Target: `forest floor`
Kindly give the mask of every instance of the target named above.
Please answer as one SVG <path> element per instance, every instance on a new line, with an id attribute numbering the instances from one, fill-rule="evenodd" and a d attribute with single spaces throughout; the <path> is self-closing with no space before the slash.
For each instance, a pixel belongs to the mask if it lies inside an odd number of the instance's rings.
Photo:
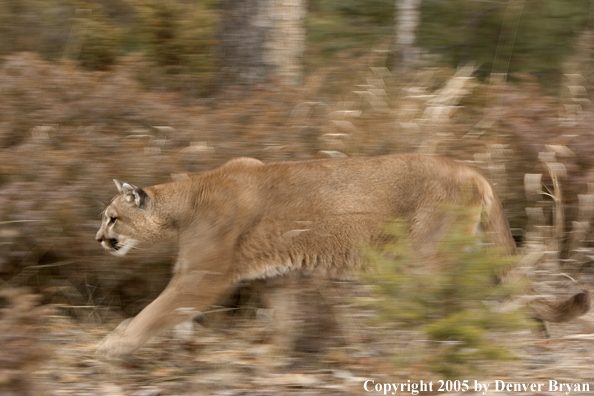
<path id="1" fill-rule="evenodd" d="M 594 317 L 592 313 L 564 325 L 549 325 L 551 337 L 547 339 L 532 331 L 518 331 L 499 340 L 516 355 L 516 360 L 503 362 L 477 362 L 473 372 L 449 379 L 429 371 L 423 362 L 431 359 L 431 348 L 421 336 L 408 331 L 369 327 L 364 320 L 370 313 L 356 307 L 352 311 L 357 327 L 357 340 L 346 347 L 328 349 L 321 353 L 294 353 L 290 355 L 277 355 L 267 339 L 270 334 L 270 319 L 247 318 L 219 315 L 203 325 L 193 321 L 193 328 L 182 333 L 171 330 L 157 337 L 127 360 L 108 360 L 95 355 L 97 344 L 117 322 L 108 325 L 82 324 L 66 316 L 52 315 L 45 326 L 41 345 L 49 351 L 47 358 L 21 379 L 23 383 L 19 390 L 9 391 L 5 395 L 153 396 L 168 395 L 343 395 L 384 394 L 401 395 L 416 394 L 414 388 L 407 388 L 409 383 L 432 383 L 432 390 L 420 394 L 477 395 L 539 395 L 594 394 L 594 337 L 590 334 L 594 328 Z M 426 355 L 409 366 L 394 365 L 394 355 L 415 352 Z M 405 388 L 394 391 L 393 384 L 405 384 Z M 513 388 L 514 383 L 526 384 L 529 388 Z M 561 383 L 573 385 L 559 392 Z M 487 392 L 477 391 L 479 386 L 489 386 Z M 468 391 L 464 387 L 464 380 L 468 385 Z"/>

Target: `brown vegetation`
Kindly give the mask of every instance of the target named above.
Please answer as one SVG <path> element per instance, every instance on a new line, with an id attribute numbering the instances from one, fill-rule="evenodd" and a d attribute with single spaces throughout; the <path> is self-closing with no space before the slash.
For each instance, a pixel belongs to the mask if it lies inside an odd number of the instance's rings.
<path id="1" fill-rule="evenodd" d="M 2 343 L 0 384 L 22 384 L 26 377 L 63 385 L 69 395 L 80 391 L 74 383 L 92 384 L 94 394 L 144 394 L 189 394 L 213 376 L 230 383 L 236 395 L 259 389 L 289 393 L 295 389 L 310 388 L 314 394 L 337 394 L 321 385 L 340 382 L 342 394 L 359 394 L 362 385 L 358 377 L 395 372 L 385 363 L 386 349 L 406 347 L 414 340 L 392 332 L 395 341 L 386 348 L 381 329 L 364 329 L 348 365 L 339 356 L 310 363 L 316 374 L 309 377 L 265 377 L 258 365 L 262 334 L 257 324 L 222 325 L 229 317 L 212 314 L 215 329 L 202 329 L 202 338 L 188 343 L 160 340 L 160 346 L 147 350 L 120 375 L 92 356 L 95 344 L 106 331 L 98 325 L 117 315 L 133 315 L 166 285 L 174 253 L 170 246 L 156 246 L 119 259 L 104 254 L 94 239 L 103 206 L 114 195 L 113 177 L 142 187 L 167 181 L 186 173 L 202 172 L 237 156 L 251 156 L 264 161 L 305 159 L 332 156 L 368 156 L 391 152 L 421 151 L 452 156 L 476 165 L 495 183 L 517 237 L 534 252 L 544 252 L 545 236 L 556 237 L 559 249 L 555 258 L 532 255 L 529 261 L 550 294 L 576 284 L 565 279 L 550 281 L 565 268 L 583 282 L 592 282 L 589 248 L 591 207 L 577 205 L 592 193 L 588 183 L 594 183 L 591 130 L 592 114 L 587 106 L 571 107 L 585 98 L 571 94 L 560 100 L 545 96 L 537 85 L 528 80 L 518 85 L 484 85 L 473 80 L 470 67 L 457 72 L 433 68 L 411 76 L 394 76 L 381 66 L 382 60 L 376 53 L 349 63 L 348 68 L 321 70 L 311 76 L 303 88 L 283 91 L 259 86 L 247 92 L 230 88 L 210 99 L 144 90 L 139 80 L 150 78 L 151 68 L 137 55 L 122 60 L 108 72 L 84 72 L 71 62 L 49 63 L 30 53 L 10 56 L 0 66 L 0 252 L 0 286 L 4 291 L 27 287 L 39 296 L 41 304 L 55 308 L 55 316 L 37 310 L 31 294 L 10 293 L 11 311 L 2 302 L 1 337 L 20 336 Z M 533 191 L 529 205 L 542 212 L 542 224 L 535 224 L 526 214 L 525 174 L 539 174 L 554 198 L 558 174 L 563 193 L 566 232 L 577 230 L 571 221 L 581 221 L 579 244 L 563 244 L 566 234 L 556 234 L 548 227 L 558 218 L 553 199 Z M 549 363 L 526 357 L 526 363 L 552 370 L 564 347 L 559 343 L 548 346 Z M 51 343 L 79 347 L 76 358 L 62 350 L 54 352 Z M 170 385 L 188 376 L 195 379 L 186 389 Z M 571 377 L 571 363 L 553 372 Z M 53 338 L 37 333 L 43 326 L 54 333 Z M 369 311 L 352 308 L 353 315 L 369 316 Z M 526 341 L 528 350 L 539 349 L 537 341 Z M 575 366 L 582 362 L 584 351 L 575 354 Z M 550 164 L 564 168 L 565 172 L 552 173 Z M 415 371 L 402 371 L 401 377 L 408 380 Z M 229 365 L 219 352 L 227 349 Z M 40 353 L 53 358 L 43 363 Z M 105 381 L 120 384 L 108 389 Z M 557 336 L 570 327 L 558 327 Z M 20 354 L 10 352 L 18 343 Z M 264 383 L 276 381 L 276 389 Z M 84 326 L 80 335 L 74 329 Z"/>

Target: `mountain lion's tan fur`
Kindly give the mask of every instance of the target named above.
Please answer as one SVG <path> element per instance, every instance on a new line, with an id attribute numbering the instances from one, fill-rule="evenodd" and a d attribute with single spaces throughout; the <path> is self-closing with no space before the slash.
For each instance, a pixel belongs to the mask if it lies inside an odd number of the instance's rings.
<path id="1" fill-rule="evenodd" d="M 415 154 L 360 159 L 337 159 L 300 162 L 281 162 L 266 164 L 254 159 L 238 158 L 212 171 L 188 179 L 141 189 L 129 184 L 116 182 L 120 192 L 105 209 L 97 238 L 106 249 L 120 256 L 140 243 L 149 243 L 165 239 L 176 239 L 179 244 L 179 254 L 172 279 L 162 294 L 129 323 L 122 324 L 101 343 L 98 351 L 111 355 L 123 355 L 134 351 L 160 331 L 190 318 L 219 300 L 241 281 L 259 279 L 296 272 L 317 276 L 332 276 L 359 265 L 358 249 L 362 242 L 373 242 L 381 237 L 382 224 L 395 217 L 408 221 L 411 239 L 420 261 L 428 265 L 434 265 L 436 244 L 448 229 L 451 218 L 442 209 L 448 205 L 465 206 L 476 213 L 476 226 L 470 232 L 484 229 L 488 241 L 511 254 L 516 249 L 500 203 L 488 181 L 477 171 L 453 160 Z M 584 292 L 569 300 L 556 303 L 541 302 L 537 308 L 542 319 L 567 320 L 588 310 L 590 297 Z"/>

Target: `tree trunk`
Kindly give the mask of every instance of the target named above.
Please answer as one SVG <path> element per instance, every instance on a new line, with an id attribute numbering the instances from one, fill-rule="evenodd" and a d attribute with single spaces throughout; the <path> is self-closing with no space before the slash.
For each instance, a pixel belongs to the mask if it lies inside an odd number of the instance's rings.
<path id="1" fill-rule="evenodd" d="M 420 56 L 420 50 L 417 46 L 417 32 L 420 21 L 420 10 L 421 0 L 396 0 L 395 27 L 395 57 L 396 69 L 407 70 L 414 67 L 418 64 Z"/>
<path id="2" fill-rule="evenodd" d="M 305 28 L 306 0 L 222 0 L 223 13 L 221 37 L 221 83 L 225 85 L 234 84 L 250 84 L 268 81 L 278 82 L 282 85 L 297 85 L 301 83 L 303 67 L 302 62 L 305 38 Z"/>

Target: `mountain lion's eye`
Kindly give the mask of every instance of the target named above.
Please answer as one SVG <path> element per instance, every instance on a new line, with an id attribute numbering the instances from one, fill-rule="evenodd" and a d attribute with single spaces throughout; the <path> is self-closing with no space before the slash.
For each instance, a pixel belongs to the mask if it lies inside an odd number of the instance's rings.
<path id="1" fill-rule="evenodd" d="M 109 224 L 114 224 L 116 222 L 117 218 L 112 216 L 109 219 Z"/>

